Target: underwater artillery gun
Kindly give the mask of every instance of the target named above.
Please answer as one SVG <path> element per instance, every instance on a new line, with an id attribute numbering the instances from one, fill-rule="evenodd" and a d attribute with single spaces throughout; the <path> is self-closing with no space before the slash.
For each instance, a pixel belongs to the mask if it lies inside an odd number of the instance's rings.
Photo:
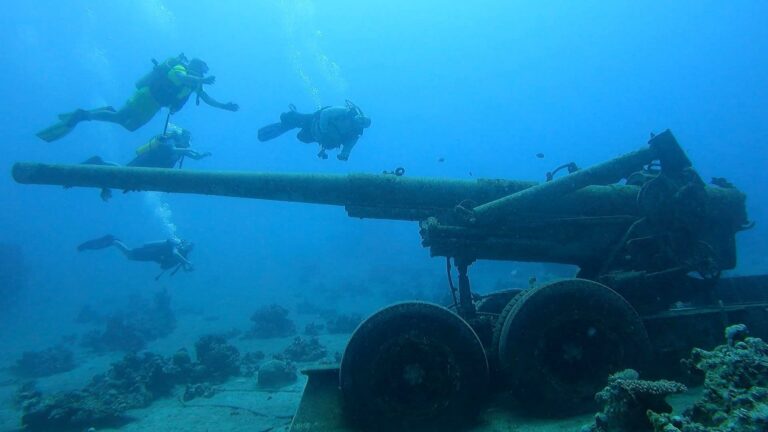
<path id="1" fill-rule="evenodd" d="M 721 339 L 723 326 L 730 321 L 747 322 L 753 330 L 766 329 L 766 277 L 719 278 L 722 271 L 736 267 L 735 233 L 748 227 L 744 194 L 727 184 L 705 185 L 669 130 L 651 138 L 648 147 L 544 183 L 502 180 L 451 180 L 363 174 L 335 175 L 211 172 L 77 165 L 15 164 L 12 175 L 20 183 L 113 188 L 229 196 L 344 206 L 351 217 L 419 221 L 422 244 L 457 267 L 459 277 L 453 305 L 447 308 L 423 302 L 404 302 L 387 307 L 366 319 L 353 333 L 339 368 L 312 370 L 292 430 L 354 430 L 453 429 L 473 420 L 492 394 L 511 395 L 512 402 L 538 414 L 561 416 L 587 409 L 610 373 L 629 367 L 641 369 L 673 363 L 693 346 L 710 346 Z M 478 296 L 471 291 L 467 268 L 479 259 L 546 262 L 578 265 L 578 277 L 521 290 L 509 290 Z M 489 422 L 485 411 L 481 424 Z"/>

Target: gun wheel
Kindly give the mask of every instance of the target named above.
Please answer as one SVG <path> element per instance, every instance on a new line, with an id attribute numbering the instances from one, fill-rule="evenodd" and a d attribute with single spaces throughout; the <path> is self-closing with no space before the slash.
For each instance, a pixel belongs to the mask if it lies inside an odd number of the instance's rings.
<path id="1" fill-rule="evenodd" d="M 378 430 L 426 430 L 453 427 L 459 422 L 465 422 L 476 415 L 486 392 L 488 381 L 488 363 L 480 340 L 468 323 L 454 313 L 437 305 L 420 302 L 405 302 L 386 307 L 368 318 L 355 330 L 343 355 L 340 371 L 340 382 L 345 404 L 345 412 L 353 422 Z"/>
<path id="2" fill-rule="evenodd" d="M 519 289 L 509 289 L 506 290 L 494 292 L 484 296 L 478 303 L 477 301 L 476 309 L 478 313 L 486 313 L 500 315 L 503 311 L 506 305 L 514 298 L 523 292 L 525 290 Z"/>
<path id="3" fill-rule="evenodd" d="M 594 395 L 606 384 L 608 375 L 626 368 L 640 369 L 650 354 L 650 345 L 643 323 L 636 312 L 626 300 L 613 290 L 596 282 L 579 279 L 569 279 L 534 288 L 513 299 L 498 336 L 499 340 L 498 357 L 500 370 L 507 384 L 522 406 L 530 412 L 547 416 L 563 416 L 594 409 Z"/>

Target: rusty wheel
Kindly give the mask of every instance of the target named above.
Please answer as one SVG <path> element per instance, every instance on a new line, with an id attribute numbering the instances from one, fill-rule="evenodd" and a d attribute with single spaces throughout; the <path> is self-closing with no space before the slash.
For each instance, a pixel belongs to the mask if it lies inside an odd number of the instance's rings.
<path id="1" fill-rule="evenodd" d="M 480 313 L 501 314 L 507 304 L 515 297 L 525 290 L 520 289 L 509 289 L 500 291 L 493 292 L 484 296 L 478 303 L 477 301 L 476 310 Z"/>
<path id="2" fill-rule="evenodd" d="M 445 430 L 474 417 L 486 392 L 488 380 L 488 366 L 485 352 L 477 335 L 463 319 L 443 307 L 423 302 L 405 302 L 386 307 L 365 320 L 353 334 L 343 356 L 340 371 L 340 382 L 345 404 L 345 412 L 352 421 L 368 429 L 385 430 Z"/>
<path id="3" fill-rule="evenodd" d="M 517 397 L 519 403 L 530 412 L 547 416 L 563 416 L 592 409 L 595 395 L 605 384 L 609 374 L 625 368 L 641 368 L 650 354 L 650 346 L 644 326 L 639 316 L 627 301 L 613 290 L 596 282 L 579 279 L 567 279 L 532 289 L 514 300 L 499 333 L 499 366 L 508 386 Z"/>
<path id="4" fill-rule="evenodd" d="M 503 332 L 504 323 L 509 315 L 511 311 L 518 302 L 525 295 L 525 290 L 515 290 L 519 292 L 509 297 L 508 301 L 502 308 L 492 328 L 491 339 L 487 350 L 490 372 L 495 376 L 500 373 L 499 354 L 498 350 Z M 494 380 L 491 385 L 494 390 L 507 390 L 507 382 L 504 380 Z"/>

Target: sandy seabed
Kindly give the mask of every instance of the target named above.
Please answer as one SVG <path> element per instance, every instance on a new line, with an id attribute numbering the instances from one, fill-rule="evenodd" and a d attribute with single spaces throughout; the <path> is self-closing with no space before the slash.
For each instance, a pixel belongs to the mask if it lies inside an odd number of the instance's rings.
<path id="1" fill-rule="evenodd" d="M 209 432 L 247 432 L 289 431 L 292 416 L 296 412 L 307 377 L 299 373 L 298 381 L 277 391 L 267 391 L 257 386 L 255 377 L 235 377 L 216 387 L 218 391 L 212 398 L 199 398 L 186 402 L 182 402 L 183 387 L 177 387 L 172 396 L 158 400 L 148 407 L 127 411 L 130 421 L 117 428 L 101 428 L 97 431 Z M 472 430 L 479 432 L 534 432 L 579 431 L 582 426 L 591 422 L 594 415 L 589 414 L 571 418 L 553 420 L 528 418 L 519 413 L 494 410 L 483 414 L 487 425 Z M 105 372 L 113 362 L 119 361 L 122 357 L 120 353 L 94 354 L 78 347 L 70 347 L 77 352 L 78 367 L 72 371 L 36 380 L 38 388 L 47 394 L 57 391 L 78 389 L 86 385 L 94 375 Z M 148 345 L 147 350 L 168 356 L 184 346 L 194 354 L 194 342 L 202 335 L 230 331 L 233 326 L 223 322 L 213 323 L 201 316 L 184 315 L 178 318 L 177 328 L 171 335 Z M 9 351 L 7 344 L 0 375 L 0 431 L 20 431 L 21 412 L 13 403 L 16 390 L 24 380 L 15 378 L 8 369 L 21 354 Z M 292 342 L 293 337 L 268 339 L 233 339 L 229 341 L 243 353 L 263 351 L 268 358 L 281 351 Z M 325 335 L 318 336 L 320 341 L 327 349 L 329 357 L 342 352 L 350 335 Z M 677 407 L 689 403 L 687 394 L 670 401 Z M 298 368 L 313 367 L 312 363 L 299 363 Z M 297 328 L 303 329 L 305 323 L 297 321 Z M 241 320 L 239 327 L 244 330 Z M 313 321 L 311 316 L 306 321 Z"/>

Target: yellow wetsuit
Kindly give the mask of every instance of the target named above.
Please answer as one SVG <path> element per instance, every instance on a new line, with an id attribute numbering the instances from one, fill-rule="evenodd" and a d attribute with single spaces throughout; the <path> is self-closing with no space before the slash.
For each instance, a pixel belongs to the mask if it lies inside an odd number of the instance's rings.
<path id="1" fill-rule="evenodd" d="M 183 83 L 183 78 L 187 76 L 188 73 L 186 68 L 182 65 L 176 65 L 168 72 L 167 77 L 168 79 L 174 86 L 172 93 L 172 100 L 169 100 L 167 106 L 174 112 L 180 110 L 193 92 L 197 91 L 200 87 L 191 87 Z"/>
<path id="2" fill-rule="evenodd" d="M 187 74 L 186 68 L 182 65 L 176 65 L 169 70 L 163 79 L 156 79 L 148 85 L 139 88 L 127 102 L 123 109 L 130 124 L 125 126 L 132 130 L 145 124 L 154 117 L 162 107 L 168 107 L 173 113 L 181 109 L 191 94 L 198 88 L 185 85 L 182 80 Z"/>

